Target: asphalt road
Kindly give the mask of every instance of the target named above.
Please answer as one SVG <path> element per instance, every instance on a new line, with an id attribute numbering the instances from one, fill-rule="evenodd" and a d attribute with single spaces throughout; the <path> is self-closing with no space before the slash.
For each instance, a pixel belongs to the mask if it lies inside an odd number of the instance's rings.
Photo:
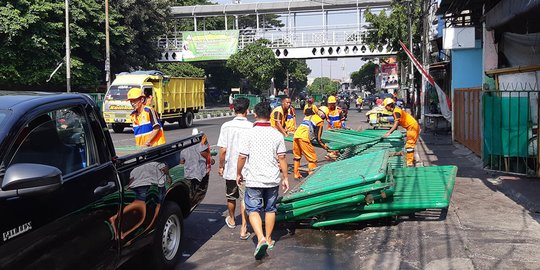
<path id="1" fill-rule="evenodd" d="M 239 240 L 239 227 L 233 230 L 229 229 L 224 222 L 224 218 L 226 211 L 225 186 L 224 180 L 217 173 L 216 164 L 211 170 L 209 188 L 206 197 L 185 222 L 182 260 L 177 269 L 196 268 L 205 269 L 206 267 L 189 261 L 192 256 L 201 252 L 201 248 L 211 247 L 213 245 L 211 240 L 216 239 L 225 246 L 232 248 L 238 244 L 242 244 L 242 250 L 237 251 L 248 255 L 250 263 L 254 246 L 253 238 L 247 241 Z M 185 137 L 191 135 L 193 127 L 207 134 L 210 144 L 215 147 L 218 139 L 221 125 L 233 117 L 225 117 L 212 119 L 196 121 L 191 128 L 181 129 L 175 124 L 166 124 L 164 129 L 166 139 Z M 120 148 L 133 146 L 134 140 L 131 129 L 126 128 L 123 133 L 111 133 L 116 147 Z M 364 114 L 353 111 L 349 113 L 347 124 L 351 127 L 357 129 L 361 126 L 365 128 L 360 121 L 365 118 Z M 292 145 L 289 141 L 285 143 L 288 150 L 289 180 L 291 188 L 301 183 L 292 177 Z M 141 258 L 135 258 L 123 266 L 122 269 L 144 269 L 145 261 Z M 288 229 L 280 226 L 276 231 L 277 239 L 289 234 Z M 325 151 L 318 148 L 319 166 L 328 162 L 324 159 Z M 298 123 L 303 117 L 303 113 L 297 109 L 297 119 Z M 307 162 L 302 159 L 302 168 L 307 170 Z M 237 224 L 240 224 L 239 209 L 237 209 Z M 222 237 L 226 237 L 228 243 L 222 243 Z M 253 116 L 248 116 L 249 120 L 254 121 Z M 319 240 L 323 236 L 316 236 Z M 232 269 L 236 268 L 232 262 Z M 234 256 L 229 259 L 234 261 Z"/>
<path id="2" fill-rule="evenodd" d="M 252 255 L 257 241 L 252 238 L 247 241 L 239 239 L 239 228 L 229 229 L 224 223 L 225 202 L 223 180 L 216 174 L 217 166 L 212 169 L 208 194 L 202 203 L 185 222 L 182 259 L 176 269 L 377 269 L 538 269 L 540 248 L 540 219 L 489 185 L 489 176 L 482 168 L 482 161 L 473 154 L 467 154 L 456 148 L 448 137 L 424 134 L 416 147 L 422 161 L 430 165 L 458 165 L 459 171 L 447 216 L 441 219 L 441 211 L 422 211 L 413 216 L 402 216 L 398 218 L 318 229 L 314 229 L 300 224 L 279 224 L 274 232 L 275 246 L 262 261 L 255 261 Z M 228 119 L 215 119 L 197 122 L 194 126 L 206 132 L 211 144 L 216 144 L 220 125 Z M 364 113 L 350 111 L 348 125 L 352 129 L 366 129 Z M 153 269 L 142 265 L 149 260 L 142 255 L 127 263 L 122 269 Z M 167 125 L 166 134 L 167 138 L 191 135 L 191 129 L 185 130 Z M 114 135 L 114 140 L 120 145 L 131 145 L 133 139 L 126 129 L 126 133 Z M 300 183 L 290 177 L 291 187 Z M 319 151 L 320 164 L 325 163 Z M 291 143 L 286 143 L 288 150 L 292 149 Z M 288 154 L 289 164 L 293 163 Z"/>

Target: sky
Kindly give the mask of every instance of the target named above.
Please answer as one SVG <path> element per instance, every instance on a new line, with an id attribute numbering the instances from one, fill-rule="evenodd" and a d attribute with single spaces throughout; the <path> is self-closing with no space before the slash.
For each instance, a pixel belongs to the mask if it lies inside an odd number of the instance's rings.
<path id="1" fill-rule="evenodd" d="M 358 70 L 365 62 L 360 57 L 346 57 L 332 60 L 324 59 L 309 59 L 306 61 L 309 67 L 312 71 L 308 78 L 325 77 L 331 77 L 332 79 L 347 80 L 349 79 L 351 73 Z M 356 11 L 352 11 L 348 12 L 342 12 L 333 14 L 330 12 L 328 16 L 328 26 L 353 25 L 357 23 L 356 15 Z M 297 16 L 296 25 L 297 29 L 316 26 L 321 26 L 322 30 L 322 15 L 313 13 L 304 13 L 304 14 Z M 278 2 L 274 0 L 241 0 L 241 3 L 268 2 Z M 220 4 L 229 4 L 234 2 L 234 0 L 213 0 Z M 286 24 L 287 20 L 286 16 L 282 16 L 281 19 Z"/>

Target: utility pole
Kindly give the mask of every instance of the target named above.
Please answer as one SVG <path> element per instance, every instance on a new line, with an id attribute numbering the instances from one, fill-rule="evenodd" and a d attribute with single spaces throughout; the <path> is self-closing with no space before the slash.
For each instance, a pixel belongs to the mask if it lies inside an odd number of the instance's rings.
<path id="1" fill-rule="evenodd" d="M 289 72 L 287 67 L 286 74 L 286 87 L 288 90 L 289 91 L 290 91 L 289 86 Z"/>
<path id="2" fill-rule="evenodd" d="M 65 33 L 66 42 L 65 40 L 66 46 L 66 89 L 68 93 L 71 92 L 70 79 L 71 75 L 70 74 L 70 48 L 69 27 L 69 0 L 65 0 Z"/>
<path id="3" fill-rule="evenodd" d="M 109 26 L 109 7 L 108 0 L 105 0 L 105 34 L 106 42 L 105 40 L 106 50 L 105 69 L 106 75 L 107 91 L 110 87 L 110 53 Z"/>
<path id="4" fill-rule="evenodd" d="M 412 8 L 413 0 L 409 0 L 411 1 L 408 1 L 408 12 L 409 16 L 408 17 L 409 37 L 409 47 L 410 50 L 414 55 L 413 50 L 413 44 L 412 23 L 412 16 L 413 16 L 412 12 Z M 409 91 L 412 95 L 412 97 L 413 105 L 416 100 L 414 97 L 417 95 L 415 95 L 414 82 L 414 70 L 413 61 L 409 59 L 410 63 L 410 82 Z M 412 107 L 416 110 L 416 105 Z M 414 110 L 412 113 L 415 114 Z"/>

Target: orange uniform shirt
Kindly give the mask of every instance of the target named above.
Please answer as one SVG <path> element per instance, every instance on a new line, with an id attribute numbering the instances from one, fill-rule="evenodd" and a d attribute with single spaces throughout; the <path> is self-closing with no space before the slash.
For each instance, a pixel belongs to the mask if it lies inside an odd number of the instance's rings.
<path id="1" fill-rule="evenodd" d="M 418 126 L 418 123 L 415 118 L 410 115 L 410 114 L 398 107 L 396 107 L 393 112 L 394 120 L 399 122 L 399 125 L 406 129 L 413 126 Z"/>

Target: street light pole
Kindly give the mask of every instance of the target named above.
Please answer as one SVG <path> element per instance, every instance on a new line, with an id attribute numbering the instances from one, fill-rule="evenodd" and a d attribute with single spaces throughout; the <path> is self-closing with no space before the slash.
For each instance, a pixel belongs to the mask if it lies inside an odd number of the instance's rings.
<path id="1" fill-rule="evenodd" d="M 109 1 L 105 0 L 105 35 L 106 41 L 105 39 L 106 50 L 105 69 L 106 75 L 107 91 L 110 87 L 110 50 L 109 29 Z"/>
<path id="2" fill-rule="evenodd" d="M 413 44 L 412 23 L 412 9 L 411 5 L 413 4 L 412 0 L 408 2 L 408 12 L 409 16 L 408 17 L 409 37 L 409 48 L 412 54 L 413 52 Z M 412 95 L 411 100 L 413 103 L 416 101 L 414 93 L 414 69 L 413 62 L 414 61 L 410 60 L 410 82 L 409 91 Z M 416 106 L 412 107 L 416 110 Z M 416 112 L 412 112 L 413 114 Z"/>
<path id="3" fill-rule="evenodd" d="M 70 79 L 71 75 L 70 68 L 70 48 L 69 27 L 69 0 L 65 0 L 65 36 L 66 42 L 65 40 L 66 46 L 66 90 L 68 93 L 71 92 Z"/>

